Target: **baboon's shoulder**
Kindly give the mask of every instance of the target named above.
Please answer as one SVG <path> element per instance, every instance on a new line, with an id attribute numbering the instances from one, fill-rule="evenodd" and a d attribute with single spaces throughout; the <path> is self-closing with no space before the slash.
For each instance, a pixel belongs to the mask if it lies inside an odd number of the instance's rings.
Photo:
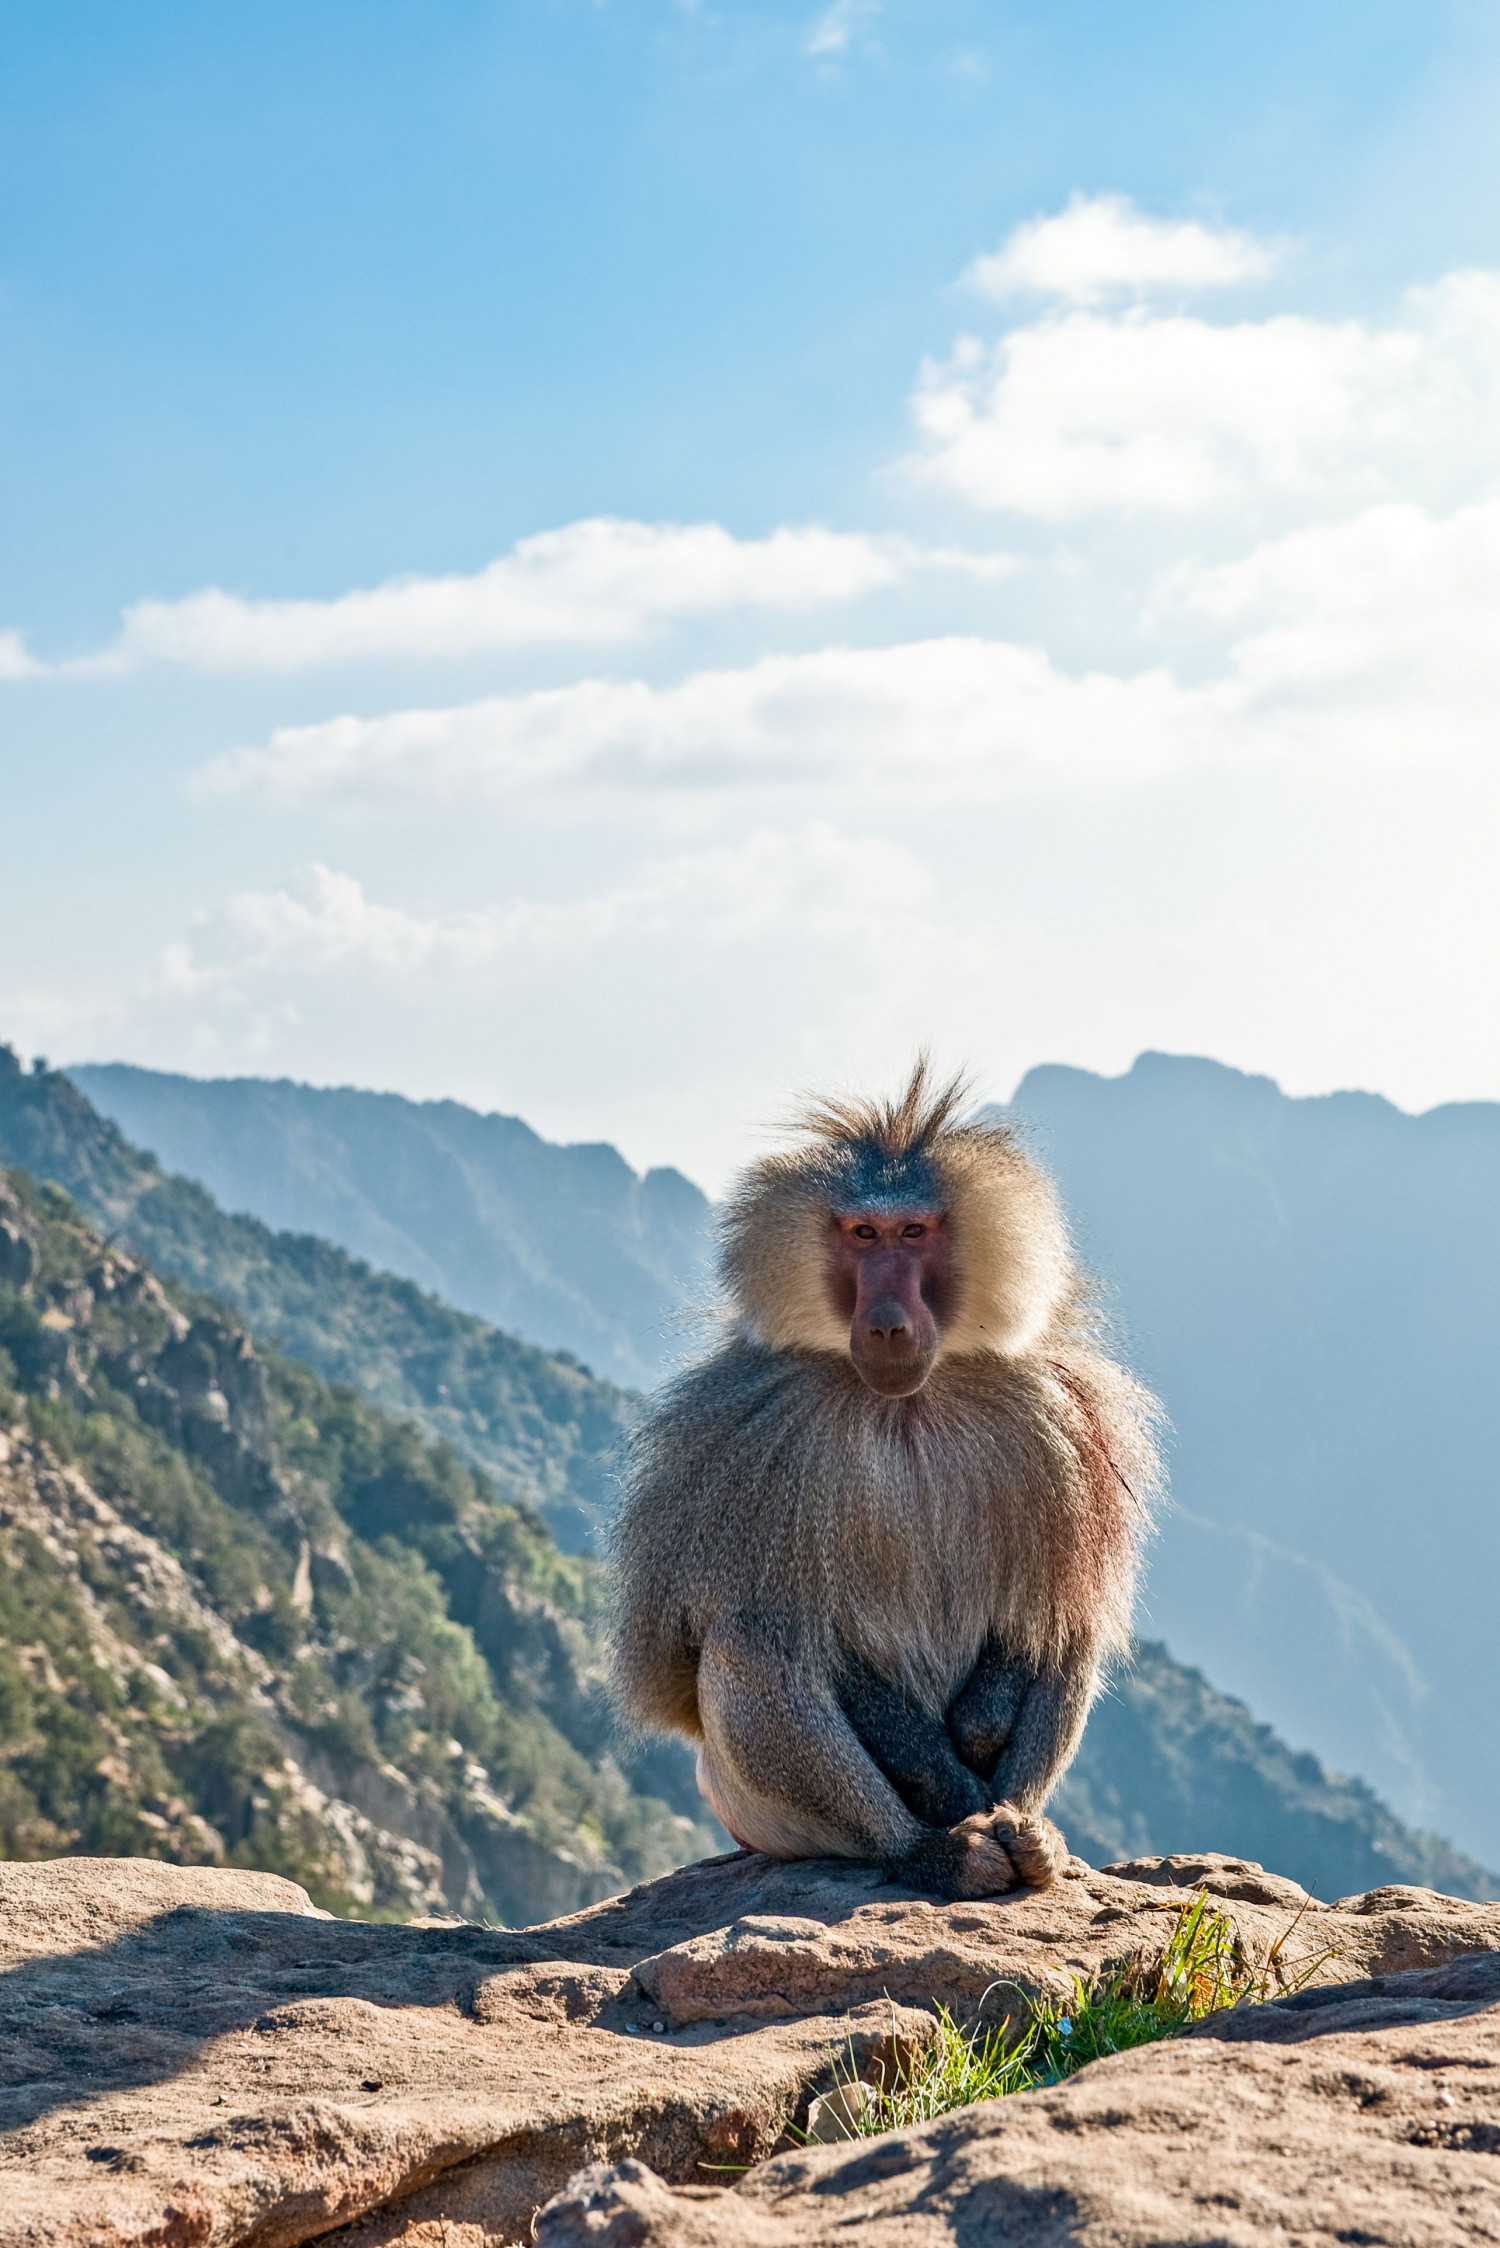
<path id="1" fill-rule="evenodd" d="M 776 1349 L 734 1336 L 708 1357 L 683 1371 L 651 1402 L 634 1444 L 636 1468 L 650 1480 L 686 1473 L 715 1486 L 729 1478 L 742 1485 L 757 1480 L 771 1454 L 805 1450 L 827 1418 L 833 1393 L 852 1384 L 827 1354 Z"/>

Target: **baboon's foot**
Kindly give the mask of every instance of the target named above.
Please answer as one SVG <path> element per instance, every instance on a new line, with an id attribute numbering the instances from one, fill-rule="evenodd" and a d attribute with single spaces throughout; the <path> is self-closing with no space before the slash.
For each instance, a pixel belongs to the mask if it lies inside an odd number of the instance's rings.
<path id="1" fill-rule="evenodd" d="M 988 1815 L 987 1832 L 1002 1845 L 1015 1870 L 1019 1884 L 1039 1889 L 1051 1886 L 1067 1868 L 1070 1858 L 1069 1846 L 1056 1824 L 1038 1814 L 1026 1812 L 1009 1802 L 1002 1802 Z"/>
<path id="2" fill-rule="evenodd" d="M 1003 1895 L 1019 1887 L 1048 1887 L 1068 1864 L 1069 1852 L 1061 1833 L 1051 1822 L 1006 1803 L 986 1812 L 975 1813 L 947 1831 L 926 1835 L 891 1869 L 894 1879 L 953 1901 Z"/>

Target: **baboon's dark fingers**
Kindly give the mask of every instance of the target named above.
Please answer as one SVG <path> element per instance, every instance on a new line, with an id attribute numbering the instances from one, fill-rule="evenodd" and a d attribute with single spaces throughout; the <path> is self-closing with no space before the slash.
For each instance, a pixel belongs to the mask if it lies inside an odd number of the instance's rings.
<path id="1" fill-rule="evenodd" d="M 947 1831 L 929 1831 L 890 1868 L 892 1877 L 906 1885 L 951 1901 L 1003 1895 L 1018 1886 L 1020 1877 L 1003 1841 L 986 1831 L 991 1814 L 979 1812 Z"/>

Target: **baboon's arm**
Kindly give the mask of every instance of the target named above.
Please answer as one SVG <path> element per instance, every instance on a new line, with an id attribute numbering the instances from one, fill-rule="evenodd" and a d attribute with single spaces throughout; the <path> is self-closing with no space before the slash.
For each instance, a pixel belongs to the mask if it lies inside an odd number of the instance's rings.
<path id="1" fill-rule="evenodd" d="M 990 1783 L 993 1789 L 1029 1812 L 1039 1810 L 1075 1754 L 1088 1714 L 1095 1681 L 1095 1664 L 1090 1660 L 1071 1667 L 1038 1675 L 1028 1690 L 1010 1738 Z"/>
<path id="2" fill-rule="evenodd" d="M 852 1655 L 842 1664 L 837 1688 L 840 1702 L 860 1742 L 910 1810 L 926 1824 L 945 1829 L 992 1805 L 983 1777 L 962 1761 L 945 1724 L 912 1702 L 900 1689 Z"/>
<path id="3" fill-rule="evenodd" d="M 1088 1714 L 1098 1665 L 1091 1649 L 1039 1675 L 1030 1665 L 1006 1656 L 998 1641 L 990 1640 L 982 1652 L 972 1675 L 949 1712 L 948 1727 L 961 1759 L 988 1781 L 992 1796 L 1014 1802 L 1025 1811 L 1039 1810 L 1074 1754 Z"/>

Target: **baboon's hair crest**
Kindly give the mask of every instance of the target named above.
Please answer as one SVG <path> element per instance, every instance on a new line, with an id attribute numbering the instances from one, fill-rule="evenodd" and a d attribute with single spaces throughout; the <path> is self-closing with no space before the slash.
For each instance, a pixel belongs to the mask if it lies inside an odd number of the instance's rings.
<path id="1" fill-rule="evenodd" d="M 929 1055 L 920 1054 L 904 1092 L 896 1099 L 818 1097 L 794 1120 L 807 1135 L 835 1144 L 867 1143 L 885 1157 L 897 1158 L 925 1151 L 936 1137 L 951 1128 L 969 1096 L 970 1082 L 965 1073 L 958 1073 L 945 1084 L 933 1084 Z"/>
<path id="2" fill-rule="evenodd" d="M 904 1092 L 893 1099 L 820 1097 L 793 1120 L 812 1146 L 803 1159 L 805 1175 L 832 1207 L 854 1208 L 925 1201 L 937 1207 L 945 1200 L 938 1152 L 960 1135 L 955 1122 L 968 1096 L 968 1081 L 962 1074 L 943 1084 L 933 1084 L 929 1058 L 920 1055 Z M 983 1132 L 984 1126 L 969 1126 L 969 1133 Z"/>

